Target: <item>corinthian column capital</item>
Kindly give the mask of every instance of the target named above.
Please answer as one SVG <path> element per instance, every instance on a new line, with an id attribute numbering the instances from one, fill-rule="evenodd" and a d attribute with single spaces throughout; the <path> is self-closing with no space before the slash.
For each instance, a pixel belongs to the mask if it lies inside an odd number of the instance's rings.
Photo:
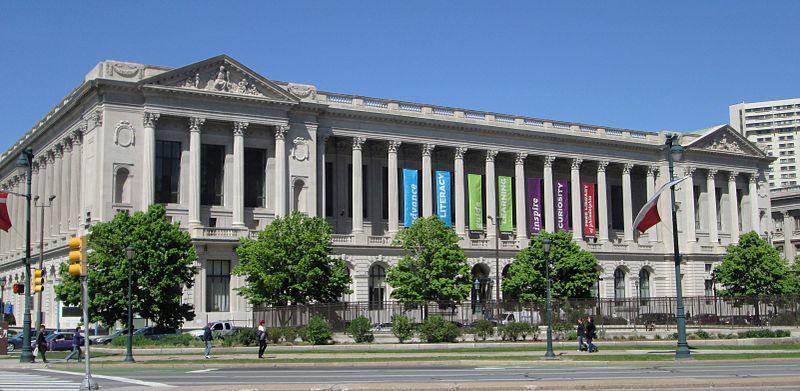
<path id="1" fill-rule="evenodd" d="M 145 111 L 143 117 L 143 127 L 148 128 L 155 128 L 156 124 L 160 117 L 160 114 Z"/>
<path id="2" fill-rule="evenodd" d="M 204 125 L 205 119 L 206 118 L 198 117 L 190 117 L 188 121 L 189 123 L 189 130 L 192 132 L 200 132 L 203 125 Z"/>

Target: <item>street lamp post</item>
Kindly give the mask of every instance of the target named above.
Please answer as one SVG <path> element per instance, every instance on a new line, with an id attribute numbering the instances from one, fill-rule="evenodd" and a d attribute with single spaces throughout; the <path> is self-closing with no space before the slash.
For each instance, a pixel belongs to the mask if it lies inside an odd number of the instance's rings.
<path id="1" fill-rule="evenodd" d="M 44 266 L 43 262 L 44 234 L 44 208 L 52 207 L 52 203 L 56 196 L 52 194 L 48 199 L 48 204 L 39 204 L 39 197 L 38 195 L 33 198 L 34 202 L 34 207 L 40 209 L 40 232 L 39 255 L 39 269 L 43 270 Z M 37 325 L 41 325 L 43 321 L 42 300 L 43 293 L 40 293 L 37 298 L 38 305 L 37 318 Z"/>
<path id="2" fill-rule="evenodd" d="M 498 309 L 497 314 L 497 319 L 499 319 L 501 314 L 500 307 L 500 282 L 499 259 L 499 248 L 500 226 L 500 222 L 502 217 L 493 218 L 492 216 L 486 216 L 492 221 L 495 226 L 495 277 L 497 282 L 495 292 L 496 305 Z"/>
<path id="3" fill-rule="evenodd" d="M 126 250 L 126 254 L 128 266 L 128 288 L 127 301 L 128 306 L 127 329 L 127 345 L 126 356 L 124 360 L 126 362 L 135 362 L 132 351 L 132 344 L 133 328 L 132 324 L 133 320 L 132 309 L 132 264 L 135 253 L 135 250 L 132 244 L 127 246 Z"/>
<path id="4" fill-rule="evenodd" d="M 682 281 L 680 268 L 681 258 L 680 260 L 678 229 L 674 185 L 670 187 L 671 199 L 672 232 L 673 238 L 676 297 L 676 317 L 678 336 L 676 352 L 676 359 L 686 359 L 691 358 L 686 338 L 686 323 L 682 293 Z M 672 134 L 667 136 L 666 141 L 666 152 L 669 168 L 670 181 L 674 180 L 674 161 L 681 160 L 684 149 L 678 142 L 678 135 Z"/>
<path id="5" fill-rule="evenodd" d="M 35 361 L 31 349 L 31 291 L 31 198 L 33 154 L 32 148 L 28 147 L 22 151 L 17 162 L 18 167 L 25 169 L 26 173 L 26 192 L 23 196 L 26 200 L 26 222 L 25 257 L 24 261 L 25 273 L 25 285 L 23 323 L 23 341 L 20 359 L 20 363 L 29 363 Z"/>
<path id="6" fill-rule="evenodd" d="M 547 283 L 546 302 L 547 320 L 548 324 L 547 333 L 547 341 L 545 357 L 547 359 L 552 359 L 556 357 L 553 351 L 552 342 L 552 314 L 551 291 L 550 268 L 550 254 L 551 238 L 542 238 L 542 246 L 545 258 L 546 275 Z"/>

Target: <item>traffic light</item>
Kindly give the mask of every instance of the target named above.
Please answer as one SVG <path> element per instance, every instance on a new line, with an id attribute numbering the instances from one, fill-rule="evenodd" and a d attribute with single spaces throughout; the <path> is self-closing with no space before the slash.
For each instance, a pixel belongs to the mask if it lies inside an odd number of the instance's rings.
<path id="1" fill-rule="evenodd" d="M 13 293 L 16 294 L 24 294 L 25 292 L 25 285 L 23 284 L 17 283 L 13 285 Z"/>
<path id="2" fill-rule="evenodd" d="M 86 276 L 87 270 L 86 259 L 87 261 L 87 249 L 85 237 L 74 237 L 69 239 L 69 261 L 68 272 L 74 276 Z"/>
<path id="3" fill-rule="evenodd" d="M 41 293 L 44 289 L 44 270 L 40 269 L 33 269 L 33 276 L 32 293 Z"/>

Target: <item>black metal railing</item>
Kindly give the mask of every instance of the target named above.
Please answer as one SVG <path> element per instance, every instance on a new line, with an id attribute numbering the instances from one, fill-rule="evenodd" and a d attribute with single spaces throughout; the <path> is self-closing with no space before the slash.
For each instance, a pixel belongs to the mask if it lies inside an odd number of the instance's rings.
<path id="1" fill-rule="evenodd" d="M 365 316 L 378 328 L 389 328 L 393 315 L 404 315 L 419 323 L 427 316 L 438 315 L 461 326 L 468 326 L 478 320 L 488 320 L 500 323 L 519 321 L 535 324 L 546 323 L 544 302 L 523 303 L 505 302 L 479 302 L 467 301 L 459 303 L 446 302 L 409 305 L 391 301 L 379 303 L 355 302 L 283 306 L 255 306 L 254 311 L 254 326 L 264 319 L 267 327 L 296 327 L 306 325 L 311 317 L 317 315 L 327 320 L 334 331 L 343 331 L 348 323 L 359 316 Z M 758 326 L 800 326 L 800 296 L 724 297 L 714 296 L 684 297 L 687 326 L 702 326 L 751 327 Z M 654 298 L 553 300 L 553 324 L 575 324 L 578 318 L 593 316 L 597 325 L 610 326 L 641 326 L 648 328 L 675 326 L 675 297 Z"/>

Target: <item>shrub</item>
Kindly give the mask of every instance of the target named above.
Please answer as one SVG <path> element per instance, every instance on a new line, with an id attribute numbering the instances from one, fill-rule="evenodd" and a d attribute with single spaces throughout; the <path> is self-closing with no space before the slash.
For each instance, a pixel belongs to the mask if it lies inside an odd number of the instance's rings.
<path id="1" fill-rule="evenodd" d="M 266 327 L 267 334 L 267 338 L 272 344 L 276 344 L 279 343 L 282 335 L 282 328 L 280 327 L 268 327 L 267 329 Z"/>
<path id="2" fill-rule="evenodd" d="M 414 326 L 410 319 L 406 316 L 402 315 L 396 315 L 392 317 L 392 334 L 402 343 L 412 338 L 414 334 Z"/>
<path id="3" fill-rule="evenodd" d="M 533 341 L 538 341 L 539 337 L 540 331 L 539 325 L 531 325 L 530 327 L 530 331 L 529 333 L 532 338 Z"/>
<path id="4" fill-rule="evenodd" d="M 235 334 L 231 336 L 226 338 L 226 340 L 233 340 L 234 343 L 241 346 L 253 346 L 258 345 L 258 335 L 255 328 L 240 328 Z"/>
<path id="5" fill-rule="evenodd" d="M 700 339 L 710 339 L 711 337 L 711 335 L 707 332 L 701 329 L 694 334 Z"/>
<path id="6" fill-rule="evenodd" d="M 484 341 L 489 337 L 494 335 L 494 325 L 490 321 L 486 320 L 480 320 L 474 323 L 474 329 L 475 339 L 479 338 Z"/>
<path id="7" fill-rule="evenodd" d="M 553 333 L 554 339 L 561 340 L 565 339 L 567 337 L 567 333 L 573 329 L 571 325 L 564 322 L 559 322 L 554 324 L 553 325 Z"/>
<path id="8" fill-rule="evenodd" d="M 298 329 L 294 327 L 283 327 L 285 328 L 281 328 L 279 337 L 278 338 L 279 340 L 282 336 L 284 340 L 284 341 L 288 343 L 294 343 L 298 336 Z"/>
<path id="9" fill-rule="evenodd" d="M 507 325 L 499 325 L 497 328 L 497 334 L 503 342 L 504 341 L 510 340 L 509 334 L 507 329 Z"/>
<path id="10" fill-rule="evenodd" d="M 760 329 L 756 330 L 749 330 L 742 332 L 738 333 L 739 338 L 772 338 L 790 336 L 789 332 L 785 330 L 775 330 L 775 331 L 768 329 Z"/>
<path id="11" fill-rule="evenodd" d="M 332 338 L 332 334 L 330 326 L 325 319 L 319 316 L 314 316 L 309 321 L 308 325 L 302 329 L 301 338 L 306 341 L 314 345 L 318 345 L 325 344 Z"/>
<path id="12" fill-rule="evenodd" d="M 364 316 L 359 316 L 349 323 L 346 329 L 347 334 L 348 334 L 353 338 L 356 343 L 368 342 L 372 342 L 374 340 L 374 336 L 371 330 L 371 325 L 369 319 Z"/>
<path id="13" fill-rule="evenodd" d="M 183 347 L 198 346 L 202 346 L 204 343 L 193 336 L 189 334 L 180 334 L 178 335 L 173 335 L 165 337 L 158 341 L 154 341 L 154 345 L 170 346 Z"/>
<path id="14" fill-rule="evenodd" d="M 132 345 L 139 347 L 151 346 L 155 345 L 155 341 L 148 339 L 143 336 L 134 336 L 132 341 Z M 117 347 L 123 347 L 127 345 L 127 336 L 120 336 L 112 339 L 111 345 Z"/>
<path id="15" fill-rule="evenodd" d="M 518 341 L 523 334 L 527 335 L 530 331 L 530 327 L 527 323 L 519 322 L 514 322 L 506 325 L 504 329 L 507 339 L 513 341 Z"/>
<path id="16" fill-rule="evenodd" d="M 430 316 L 421 324 L 418 330 L 422 339 L 429 343 L 448 342 L 455 342 L 460 335 L 460 331 L 456 325 L 446 320 L 440 316 Z"/>

